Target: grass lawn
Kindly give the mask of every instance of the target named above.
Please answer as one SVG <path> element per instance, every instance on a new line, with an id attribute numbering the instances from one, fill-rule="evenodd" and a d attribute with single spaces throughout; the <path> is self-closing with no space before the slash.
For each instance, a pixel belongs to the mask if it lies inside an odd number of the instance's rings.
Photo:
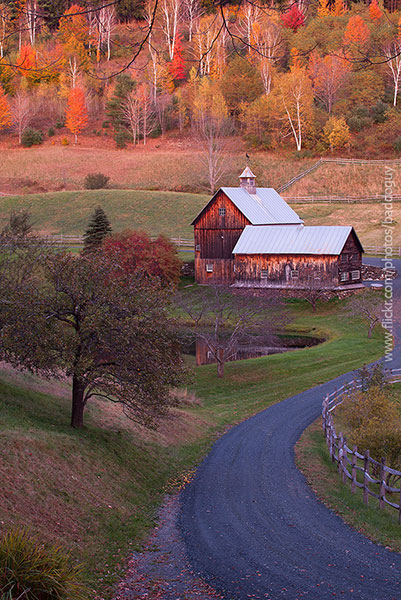
<path id="1" fill-rule="evenodd" d="M 369 497 L 369 506 L 364 505 L 361 490 L 357 489 L 356 493 L 352 495 L 349 484 L 344 485 L 341 480 L 336 465 L 332 463 L 328 451 L 321 427 L 321 420 L 320 418 L 304 432 L 296 446 L 296 455 L 297 465 L 304 474 L 313 490 L 325 504 L 344 519 L 348 524 L 374 541 L 401 553 L 401 527 L 398 523 L 398 511 L 387 506 L 385 510 L 378 510 L 378 502 L 374 497 Z M 398 498 L 393 501 L 398 502 Z"/>
<path id="2" fill-rule="evenodd" d="M 126 229 L 143 229 L 154 235 L 162 233 L 168 236 L 192 239 L 193 235 L 192 221 L 209 200 L 210 196 L 204 195 L 174 192 L 164 192 L 129 190 L 99 190 L 95 191 L 53 192 L 38 194 L 0 197 L 0 227 L 5 224 L 11 210 L 26 209 L 30 211 L 36 228 L 47 233 L 82 234 L 86 228 L 91 214 L 96 206 L 101 205 L 106 212 L 115 231 Z M 294 210 L 299 213 L 307 225 L 353 225 L 363 244 L 383 246 L 383 207 L 381 203 L 355 204 L 314 204 L 293 204 Z M 394 212 L 394 245 L 401 245 L 401 203 L 395 203 L 393 208 Z"/>
<path id="3" fill-rule="evenodd" d="M 324 337 L 327 341 L 318 346 L 288 353 L 227 364 L 225 379 L 217 380 L 215 364 L 197 368 L 191 390 L 202 403 L 189 405 L 173 411 L 157 432 L 147 432 L 126 420 L 117 406 L 96 401 L 88 406 L 85 430 L 76 432 L 69 427 L 69 391 L 67 383 L 39 381 L 32 376 L 9 371 L 3 366 L 0 375 L 1 454 L 0 469 L 3 485 L 0 489 L 1 526 L 22 525 L 46 540 L 60 543 L 71 550 L 76 559 L 84 562 L 89 597 L 110 598 L 110 587 L 121 575 L 125 559 L 154 523 L 154 511 L 166 490 L 177 485 L 205 454 L 213 441 L 228 427 L 280 400 L 359 366 L 383 354 L 383 337 L 378 329 L 368 341 L 365 327 L 359 322 L 347 322 L 339 315 L 337 301 L 321 305 L 315 316 L 302 301 L 289 303 L 296 320 L 291 325 L 291 331 Z"/>

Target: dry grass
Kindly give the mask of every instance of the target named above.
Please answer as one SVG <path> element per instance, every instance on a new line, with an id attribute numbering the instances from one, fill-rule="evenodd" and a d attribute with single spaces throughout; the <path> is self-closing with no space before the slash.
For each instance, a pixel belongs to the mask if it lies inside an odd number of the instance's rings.
<path id="1" fill-rule="evenodd" d="M 319 197 L 327 196 L 340 197 L 365 197 L 372 194 L 384 194 L 385 169 L 385 165 L 359 165 L 347 164 L 323 163 L 317 169 L 300 180 L 286 190 L 285 195 L 295 197 L 306 197 L 310 196 Z M 393 177 L 395 184 L 394 191 L 394 195 L 401 195 L 401 165 L 392 165 L 393 169 Z"/>

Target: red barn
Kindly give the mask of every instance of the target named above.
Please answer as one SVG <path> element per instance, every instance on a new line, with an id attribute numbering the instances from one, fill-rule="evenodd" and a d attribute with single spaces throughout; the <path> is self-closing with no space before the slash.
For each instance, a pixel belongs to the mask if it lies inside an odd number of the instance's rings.
<path id="1" fill-rule="evenodd" d="M 257 188 L 255 176 L 248 166 L 240 176 L 240 186 L 236 188 L 221 188 L 213 197 L 193 222 L 195 243 L 195 278 L 198 283 L 229 284 L 242 287 L 303 287 L 312 285 L 327 288 L 359 287 L 361 283 L 362 246 L 353 228 L 349 226 L 305 226 L 302 220 L 273 188 Z"/>

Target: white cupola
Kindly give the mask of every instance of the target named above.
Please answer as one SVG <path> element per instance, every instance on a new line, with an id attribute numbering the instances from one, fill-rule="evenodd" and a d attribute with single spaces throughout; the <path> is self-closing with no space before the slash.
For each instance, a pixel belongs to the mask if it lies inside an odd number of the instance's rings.
<path id="1" fill-rule="evenodd" d="M 248 166 L 247 166 L 239 177 L 240 179 L 240 187 L 246 189 L 249 194 L 256 194 L 256 177 Z"/>

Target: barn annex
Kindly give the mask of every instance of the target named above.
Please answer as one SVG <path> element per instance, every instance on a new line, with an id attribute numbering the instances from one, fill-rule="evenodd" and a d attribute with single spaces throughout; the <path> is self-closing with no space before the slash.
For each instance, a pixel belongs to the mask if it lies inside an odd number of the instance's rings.
<path id="1" fill-rule="evenodd" d="M 257 188 L 255 176 L 247 166 L 240 178 L 240 186 L 236 188 L 220 188 L 192 223 L 194 227 L 195 255 L 195 279 L 200 284 L 228 284 L 240 287 L 286 288 L 295 287 L 302 288 L 311 286 L 330 289 L 340 289 L 361 287 L 361 269 L 363 248 L 352 226 L 306 226 L 302 220 L 273 188 Z"/>

